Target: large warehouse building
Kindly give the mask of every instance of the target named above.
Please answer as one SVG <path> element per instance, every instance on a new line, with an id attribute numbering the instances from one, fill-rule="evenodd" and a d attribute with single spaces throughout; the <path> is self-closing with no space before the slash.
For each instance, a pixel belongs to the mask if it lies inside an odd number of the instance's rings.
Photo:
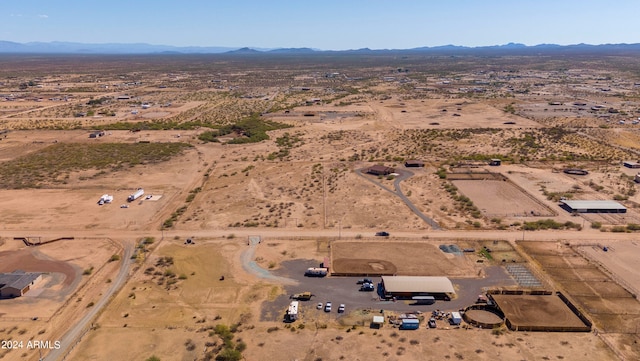
<path id="1" fill-rule="evenodd" d="M 627 213 L 627 208 L 619 203 L 614 201 L 608 200 L 562 200 L 560 206 L 571 213 L 575 212 L 580 213 Z"/>
<path id="2" fill-rule="evenodd" d="M 455 294 L 455 290 L 450 280 L 446 277 L 409 276 L 382 276 L 382 287 L 385 298 L 390 298 L 409 299 L 418 296 L 432 296 L 437 299 L 449 299 Z"/>

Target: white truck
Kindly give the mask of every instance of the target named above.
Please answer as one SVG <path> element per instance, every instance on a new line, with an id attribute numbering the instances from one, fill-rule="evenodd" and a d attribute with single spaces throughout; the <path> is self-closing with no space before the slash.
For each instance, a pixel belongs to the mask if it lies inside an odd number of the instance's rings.
<path id="1" fill-rule="evenodd" d="M 113 200 L 113 196 L 111 195 L 105 194 L 101 196 L 98 202 L 99 205 L 103 205 L 107 203 L 111 203 Z"/>
<path id="2" fill-rule="evenodd" d="M 285 321 L 288 322 L 293 322 L 297 320 L 298 318 L 298 312 L 299 302 L 297 301 L 292 301 L 289 306 L 285 315 Z"/>
<path id="3" fill-rule="evenodd" d="M 134 193 L 129 195 L 127 199 L 128 202 L 132 202 L 144 195 L 144 191 L 143 188 L 138 188 Z"/>

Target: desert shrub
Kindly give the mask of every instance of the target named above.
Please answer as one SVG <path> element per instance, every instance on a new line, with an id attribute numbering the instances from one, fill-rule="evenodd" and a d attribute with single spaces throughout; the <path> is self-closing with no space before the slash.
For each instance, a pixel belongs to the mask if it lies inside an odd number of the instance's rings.
<path id="1" fill-rule="evenodd" d="M 552 219 L 547 219 L 543 220 L 539 220 L 534 222 L 524 222 L 522 228 L 529 231 L 542 230 L 553 229 L 557 230 L 562 229 L 575 229 L 579 230 L 583 227 L 580 224 L 568 221 L 564 223 L 559 223 Z"/>
<path id="2" fill-rule="evenodd" d="M 39 188 L 48 183 L 64 183 L 65 176 L 74 171 L 95 169 L 100 170 L 117 170 L 128 166 L 165 161 L 181 153 L 192 145 L 185 143 L 57 143 L 42 149 L 0 164 L 0 186 L 5 189 L 28 188 Z"/>
<path id="3" fill-rule="evenodd" d="M 145 237 L 142 242 L 143 244 L 148 245 L 153 244 L 155 242 L 155 238 L 153 237 Z"/>
<path id="4" fill-rule="evenodd" d="M 241 352 L 237 350 L 229 348 L 226 348 L 220 352 L 215 358 L 216 361 L 239 361 L 243 359 Z"/>
<path id="5" fill-rule="evenodd" d="M 630 231 L 636 231 L 640 230 L 640 224 L 636 224 L 633 223 L 629 224 L 628 224 L 626 228 Z"/>

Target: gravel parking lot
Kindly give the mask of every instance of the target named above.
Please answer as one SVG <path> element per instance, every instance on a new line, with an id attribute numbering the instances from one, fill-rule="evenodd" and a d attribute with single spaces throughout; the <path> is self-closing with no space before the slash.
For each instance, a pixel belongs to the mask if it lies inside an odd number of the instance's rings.
<path id="1" fill-rule="evenodd" d="M 311 310 L 324 312 L 316 309 L 317 302 L 332 302 L 333 305 L 331 315 L 337 318 L 344 314 L 337 314 L 339 304 L 346 304 L 346 314 L 356 309 L 369 309 L 376 310 L 381 309 L 399 312 L 419 312 L 429 313 L 434 310 L 454 311 L 468 306 L 474 303 L 483 288 L 490 287 L 516 285 L 515 281 L 499 265 L 485 268 L 486 277 L 478 279 L 459 279 L 451 278 L 457 293 L 457 297 L 450 301 L 437 301 L 431 305 L 412 305 L 410 301 L 381 301 L 376 292 L 365 292 L 359 291 L 360 286 L 356 281 L 362 277 L 305 277 L 304 273 L 307 268 L 319 266 L 316 260 L 295 260 L 284 262 L 281 268 L 272 272 L 276 275 L 297 280 L 298 285 L 285 286 L 287 294 L 279 296 L 273 301 L 263 303 L 261 317 L 262 321 L 274 321 L 283 320 L 284 313 L 291 300 L 289 296 L 295 293 L 310 292 L 314 295 L 311 300 L 301 302 L 300 306 L 301 310 Z M 381 277 L 369 277 L 377 284 L 381 281 Z"/>

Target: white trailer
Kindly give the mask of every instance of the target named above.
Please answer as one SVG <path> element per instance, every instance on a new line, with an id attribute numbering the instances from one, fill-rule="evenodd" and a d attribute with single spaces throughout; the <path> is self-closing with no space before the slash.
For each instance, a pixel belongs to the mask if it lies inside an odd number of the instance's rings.
<path id="1" fill-rule="evenodd" d="M 132 202 L 144 195 L 144 191 L 143 188 L 138 188 L 136 192 L 128 196 L 127 200 L 128 202 Z"/>
<path id="2" fill-rule="evenodd" d="M 298 310 L 299 302 L 297 301 L 292 301 L 289 306 L 287 311 L 285 315 L 285 320 L 288 322 L 293 322 L 298 319 Z"/>
<path id="3" fill-rule="evenodd" d="M 111 203 L 113 200 L 113 196 L 106 194 L 105 194 L 101 196 L 98 202 L 99 205 L 102 205 L 106 203 Z"/>
<path id="4" fill-rule="evenodd" d="M 328 272 L 328 268 L 322 267 L 314 267 L 312 268 L 308 268 L 305 272 L 305 276 L 310 277 L 323 277 L 327 276 Z"/>

